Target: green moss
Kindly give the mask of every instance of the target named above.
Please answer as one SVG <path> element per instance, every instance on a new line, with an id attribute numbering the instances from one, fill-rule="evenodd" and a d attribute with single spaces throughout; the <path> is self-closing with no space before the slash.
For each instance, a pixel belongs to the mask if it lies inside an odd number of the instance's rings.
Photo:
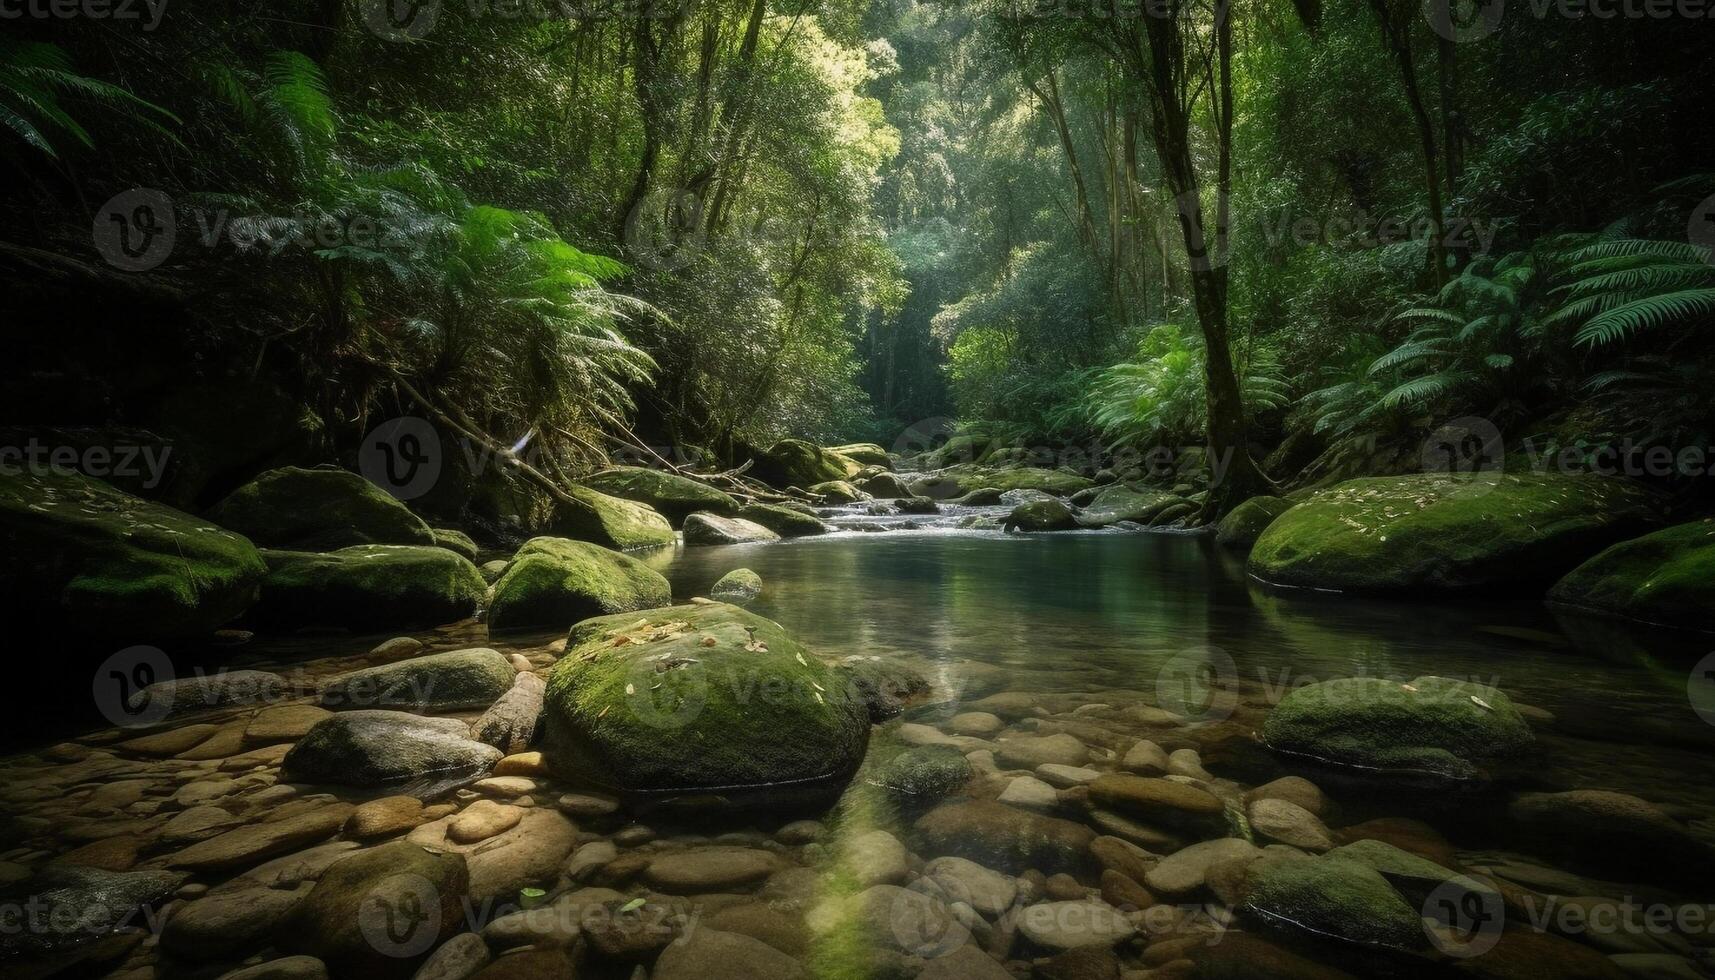
<path id="1" fill-rule="evenodd" d="M 568 625 L 590 617 L 659 607 L 671 602 L 671 587 L 665 578 L 639 560 L 593 544 L 554 537 L 537 537 L 525 543 L 496 584 L 488 616 L 489 628 L 496 630 Z"/>
<path id="2" fill-rule="evenodd" d="M 1279 497 L 1259 496 L 1246 500 L 1223 518 L 1218 527 L 1216 539 L 1219 545 L 1237 550 L 1248 550 L 1274 521 L 1293 506 L 1292 502 Z"/>
<path id="3" fill-rule="evenodd" d="M 39 625 L 69 635 L 123 637 L 134 641 L 177 638 L 210 632 L 243 612 L 254 600 L 267 567 L 251 541 L 169 507 L 140 500 L 98 480 L 70 472 L 24 473 L 0 476 L 0 538 L 8 555 L 0 580 L 15 609 Z"/>
<path id="4" fill-rule="evenodd" d="M 1327 856 L 1356 861 L 1377 871 L 1414 906 L 1422 908 L 1429 896 L 1450 882 L 1462 891 L 1476 893 L 1480 900 L 1496 908 L 1501 902 L 1499 894 L 1490 886 L 1380 840 L 1365 839 L 1331 850 Z"/>
<path id="5" fill-rule="evenodd" d="M 581 481 L 584 485 L 608 495 L 646 504 L 665 516 L 676 526 L 694 511 L 708 511 L 728 516 L 738 510 L 739 503 L 727 494 L 704 483 L 664 471 L 637 467 L 617 467 L 596 474 Z"/>
<path id="6" fill-rule="evenodd" d="M 584 487 L 572 486 L 564 491 L 572 499 L 557 503 L 552 522 L 552 532 L 559 536 L 592 542 L 605 547 L 623 550 L 672 544 L 675 540 L 673 527 L 666 518 L 646 505 L 601 493 Z"/>
<path id="7" fill-rule="evenodd" d="M 766 483 L 782 489 L 793 486 L 804 488 L 829 481 L 848 480 L 856 477 L 863 467 L 855 460 L 801 440 L 787 439 L 776 443 L 765 452 L 758 454 L 751 474 Z"/>
<path id="8" fill-rule="evenodd" d="M 277 628 L 342 627 L 361 632 L 388 628 L 434 626 L 467 618 L 474 613 L 487 589 L 477 568 L 458 554 L 438 547 L 361 545 L 324 553 L 264 551 L 268 569 L 254 613 L 258 623 Z"/>
<path id="9" fill-rule="evenodd" d="M 358 474 L 332 468 L 283 467 L 265 472 L 226 497 L 209 512 L 211 520 L 266 547 L 306 551 L 332 550 L 359 544 L 435 545 L 431 528 L 393 497 Z"/>
<path id="10" fill-rule="evenodd" d="M 865 706 L 832 673 L 773 622 L 724 603 L 700 603 L 588 620 L 572 628 L 565 654 L 550 674 L 545 702 L 545 737 L 550 763 L 562 774 L 624 792 L 707 790 L 848 777 L 860 762 L 869 727 Z"/>
<path id="11" fill-rule="evenodd" d="M 840 446 L 829 447 L 827 451 L 853 460 L 865 466 L 878 466 L 888 469 L 892 469 L 892 462 L 886 450 L 876 443 L 853 443 Z"/>
<path id="12" fill-rule="evenodd" d="M 1674 526 L 1611 546 L 1572 571 L 1551 590 L 1549 597 L 1555 601 L 1648 622 L 1706 630 L 1715 628 L 1715 519 L 1706 519 Z"/>
<path id="13" fill-rule="evenodd" d="M 1278 517 L 1258 538 L 1250 558 L 1250 572 L 1269 583 L 1337 591 L 1430 593 L 1480 591 L 1489 594 L 1535 594 L 1596 551 L 1645 527 L 1650 515 L 1646 493 L 1625 481 L 1589 476 L 1477 474 L 1473 476 L 1424 474 L 1352 480 L 1316 494 Z"/>
<path id="14" fill-rule="evenodd" d="M 756 598 L 763 589 L 763 581 L 757 573 L 747 568 L 739 568 L 725 574 L 713 585 L 710 591 L 711 597 L 739 605 L 745 605 Z"/>
<path id="15" fill-rule="evenodd" d="M 1255 875 L 1249 899 L 1250 907 L 1273 925 L 1304 930 L 1313 935 L 1337 938 L 1360 944 L 1398 949 L 1417 949 L 1427 944 L 1419 913 L 1404 900 L 1378 871 L 1357 861 L 1329 856 L 1313 859 L 1266 862 Z"/>
<path id="16" fill-rule="evenodd" d="M 1078 522 L 1067 506 L 1058 500 L 1048 499 L 1023 503 L 1014 508 L 1002 526 L 1008 531 L 1041 532 L 1072 529 L 1078 526 Z"/>
<path id="17" fill-rule="evenodd" d="M 874 780 L 884 788 L 893 802 L 904 809 L 920 809 L 935 805 L 968 782 L 973 777 L 973 769 L 963 754 L 951 745 L 931 745 L 904 750 L 876 769 Z"/>
<path id="18" fill-rule="evenodd" d="M 822 534 L 828 532 L 828 526 L 812 513 L 790 507 L 772 504 L 751 503 L 744 506 L 737 513 L 737 517 L 763 526 L 784 537 L 795 537 Z"/>
<path id="19" fill-rule="evenodd" d="M 1156 491 L 1139 491 L 1123 485 L 1101 489 L 1077 517 L 1078 525 L 1086 527 L 1101 527 L 1124 521 L 1148 524 L 1169 508 L 1188 503 L 1183 498 L 1171 493 Z"/>
<path id="20" fill-rule="evenodd" d="M 1479 776 L 1478 763 L 1523 755 L 1535 742 L 1528 724 L 1502 691 L 1472 683 L 1437 677 L 1420 677 L 1406 684 L 1379 678 L 1349 678 L 1308 685 L 1287 695 L 1268 716 L 1263 727 L 1263 741 L 1272 749 L 1344 765 L 1461 778 Z"/>
<path id="21" fill-rule="evenodd" d="M 853 503 L 866 499 L 870 496 L 846 480 L 834 480 L 815 484 L 805 488 L 810 493 L 819 495 L 824 498 L 828 504 L 837 505 Z"/>
<path id="22" fill-rule="evenodd" d="M 478 549 L 474 541 L 462 531 L 446 528 L 431 528 L 435 545 L 454 552 L 467 560 L 474 562 L 478 556 Z"/>

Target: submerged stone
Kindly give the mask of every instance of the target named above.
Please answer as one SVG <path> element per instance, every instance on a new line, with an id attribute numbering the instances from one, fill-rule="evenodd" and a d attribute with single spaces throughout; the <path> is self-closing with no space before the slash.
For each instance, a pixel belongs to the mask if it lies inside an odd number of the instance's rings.
<path id="1" fill-rule="evenodd" d="M 489 770 L 503 755 L 499 749 L 472 739 L 469 725 L 456 719 L 426 717 L 395 711 L 359 710 L 339 713 L 316 724 L 286 755 L 281 766 L 287 778 L 299 782 L 365 786 L 474 777 Z"/>
<path id="2" fill-rule="evenodd" d="M 1568 573 L 1548 594 L 1552 601 L 1641 621 L 1707 631 L 1715 629 L 1715 517 L 1663 529 L 1610 547 Z"/>

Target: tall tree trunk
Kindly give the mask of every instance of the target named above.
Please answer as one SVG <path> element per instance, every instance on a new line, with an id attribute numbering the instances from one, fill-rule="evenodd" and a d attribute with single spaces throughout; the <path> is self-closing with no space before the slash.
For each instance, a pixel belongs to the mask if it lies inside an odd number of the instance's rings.
<path id="1" fill-rule="evenodd" d="M 1392 0 L 1370 0 L 1370 5 L 1377 18 L 1385 45 L 1393 56 L 1401 74 L 1405 97 L 1416 124 L 1425 166 L 1425 180 L 1430 222 L 1429 262 L 1432 281 L 1437 288 L 1445 285 L 1448 275 L 1445 234 L 1445 219 L 1434 124 L 1423 99 L 1416 73 L 1411 40 L 1412 13 L 1395 9 Z"/>

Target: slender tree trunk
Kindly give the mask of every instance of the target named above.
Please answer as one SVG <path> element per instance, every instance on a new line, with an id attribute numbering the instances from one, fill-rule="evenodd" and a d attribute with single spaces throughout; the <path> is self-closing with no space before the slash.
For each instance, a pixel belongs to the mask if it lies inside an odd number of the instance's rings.
<path id="1" fill-rule="evenodd" d="M 1448 277 L 1443 200 L 1434 125 L 1422 96 L 1416 73 L 1410 33 L 1412 15 L 1394 10 L 1391 0 L 1370 0 L 1370 5 L 1377 18 L 1385 45 L 1393 56 L 1400 71 L 1406 99 L 1415 121 L 1425 165 L 1425 181 L 1430 221 L 1429 262 L 1432 281 L 1437 289 L 1445 284 Z"/>

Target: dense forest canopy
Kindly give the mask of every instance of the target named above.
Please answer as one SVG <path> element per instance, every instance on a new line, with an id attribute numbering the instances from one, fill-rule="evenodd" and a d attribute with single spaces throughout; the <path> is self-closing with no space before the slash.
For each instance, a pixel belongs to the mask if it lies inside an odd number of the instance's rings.
<path id="1" fill-rule="evenodd" d="M 1420 468 L 1424 442 L 1452 420 L 1483 419 L 1509 450 L 1634 460 L 1657 446 L 1707 445 L 1713 419 L 1700 380 L 1710 361 L 1713 152 L 1706 113 L 1712 21 L 1678 10 L 1598 18 L 1555 4 L 1506 9 L 1388 0 L 1161 0 L 1147 4 L 652 0 L 512 4 L 308 2 L 127 8 L 127 15 L 19 18 L 0 47 L 8 221 L 0 268 L 43 304 L 10 320 L 31 376 L 11 391 L 13 417 L 34 423 L 195 428 L 221 409 L 184 395 L 183 371 L 234 392 L 258 458 L 296 439 L 348 454 L 378 419 L 427 412 L 572 475 L 643 445 L 720 463 L 789 435 L 830 442 L 963 439 L 966 446 L 1073 447 L 1096 467 L 1151 448 L 1225 477 L 1212 512 L 1272 485 Z M 1683 466 L 1647 474 L 1672 490 L 1696 493 Z"/>

